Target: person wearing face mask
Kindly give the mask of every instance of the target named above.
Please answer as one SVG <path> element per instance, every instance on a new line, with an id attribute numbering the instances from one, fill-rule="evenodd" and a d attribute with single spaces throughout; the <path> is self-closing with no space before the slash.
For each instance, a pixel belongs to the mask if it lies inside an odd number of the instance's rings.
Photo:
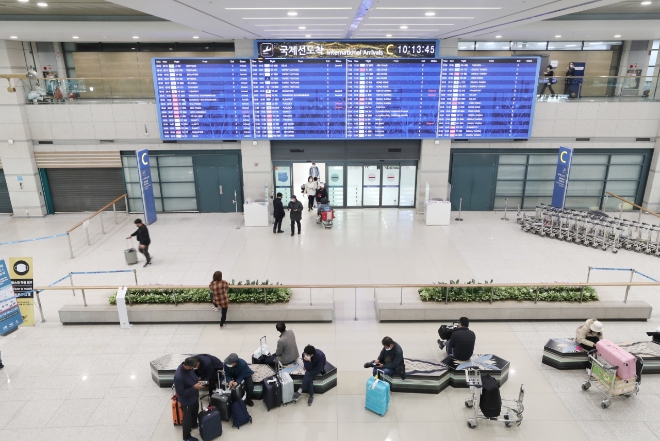
<path id="1" fill-rule="evenodd" d="M 378 359 L 365 363 L 364 368 L 373 368 L 373 375 L 377 375 L 377 371 L 382 370 L 384 374 L 391 377 L 398 373 L 404 376 L 404 360 L 403 351 L 401 347 L 398 343 L 394 342 L 392 338 L 388 337 L 384 337 L 382 341 L 383 348 L 380 353 Z"/>
<path id="2" fill-rule="evenodd" d="M 197 421 L 197 417 L 199 409 L 199 390 L 204 388 L 207 383 L 199 380 L 195 372 L 195 368 L 199 365 L 199 359 L 196 357 L 189 357 L 178 367 L 174 377 L 174 385 L 175 391 L 178 401 L 181 405 L 183 414 L 183 419 L 182 423 L 183 429 L 183 441 L 197 441 L 199 440 L 191 435 L 191 430 L 198 427 Z"/>
<path id="3" fill-rule="evenodd" d="M 308 406 L 312 405 L 314 399 L 313 378 L 325 371 L 326 357 L 323 352 L 311 345 L 307 345 L 304 349 L 303 354 L 303 361 L 305 372 L 301 387 L 293 394 L 293 401 L 298 401 L 304 391 L 309 394 L 308 402 Z"/>
<path id="4" fill-rule="evenodd" d="M 570 62 L 567 68 L 565 73 L 565 77 L 564 94 L 569 96 L 570 98 L 572 93 L 571 88 L 572 88 L 573 80 L 573 79 L 569 77 L 575 77 L 575 72 L 576 70 L 573 62 Z"/>

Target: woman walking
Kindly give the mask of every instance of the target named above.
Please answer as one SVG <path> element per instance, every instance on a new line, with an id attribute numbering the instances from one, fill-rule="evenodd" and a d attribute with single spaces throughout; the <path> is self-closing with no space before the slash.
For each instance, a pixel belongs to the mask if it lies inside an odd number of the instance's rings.
<path id="1" fill-rule="evenodd" d="M 308 198 L 308 211 L 312 211 L 316 195 L 316 191 L 318 188 L 318 183 L 315 179 L 310 176 L 307 183 L 305 185 L 305 193 Z"/>
<path id="2" fill-rule="evenodd" d="M 222 279 L 222 271 L 216 271 L 213 275 L 213 280 L 209 286 L 211 293 L 214 312 L 219 308 L 221 308 L 221 318 L 220 327 L 222 330 L 225 326 L 227 312 L 229 304 L 227 293 L 229 284 L 226 281 Z"/>

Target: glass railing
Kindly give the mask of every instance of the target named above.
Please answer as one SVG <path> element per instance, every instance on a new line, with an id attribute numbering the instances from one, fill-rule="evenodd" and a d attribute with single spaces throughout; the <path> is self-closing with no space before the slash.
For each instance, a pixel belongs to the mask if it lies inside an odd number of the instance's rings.
<path id="1" fill-rule="evenodd" d="M 153 82 L 153 78 L 115 78 L 111 79 L 89 78 L 47 78 L 43 79 L 22 79 L 27 102 L 35 104 L 73 104 L 97 101 L 127 102 L 136 101 L 155 101 Z M 540 77 L 537 89 L 537 101 L 561 102 L 578 100 L 603 101 L 649 101 L 660 100 L 660 81 L 658 76 L 608 76 L 586 77 Z"/>

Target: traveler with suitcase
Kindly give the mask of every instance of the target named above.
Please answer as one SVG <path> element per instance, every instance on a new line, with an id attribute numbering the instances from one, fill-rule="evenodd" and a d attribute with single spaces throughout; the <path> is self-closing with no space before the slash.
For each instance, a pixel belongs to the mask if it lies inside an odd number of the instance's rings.
<path id="1" fill-rule="evenodd" d="M 281 333 L 277 343 L 276 353 L 271 355 L 262 354 L 258 360 L 253 357 L 253 364 L 271 364 L 279 362 L 283 365 L 291 364 L 296 361 L 299 356 L 299 351 L 297 347 L 296 339 L 293 331 L 286 329 L 286 325 L 283 321 L 276 324 L 276 330 Z"/>
<path id="2" fill-rule="evenodd" d="M 439 339 L 438 343 L 441 350 L 446 347 L 447 354 L 457 360 L 468 360 L 472 357 L 476 340 L 476 336 L 474 332 L 469 329 L 469 320 L 466 316 L 459 319 L 459 326 L 452 331 L 450 339 L 445 342 Z"/>
<path id="3" fill-rule="evenodd" d="M 200 434 L 202 441 L 210 441 L 219 437 L 222 435 L 222 424 L 220 411 L 212 406 L 211 399 L 209 395 L 209 407 L 205 411 L 202 406 L 202 410 L 198 415 L 198 423 Z"/>
<path id="4" fill-rule="evenodd" d="M 390 400 L 390 384 L 383 380 L 383 371 L 379 370 L 376 375 L 369 378 L 366 385 L 366 389 L 365 408 L 382 416 L 384 416 L 388 409 Z"/>
<path id="5" fill-rule="evenodd" d="M 134 233 L 130 235 L 127 239 L 129 239 L 135 235 L 139 243 L 139 251 L 145 256 L 146 260 L 144 267 L 151 265 L 151 257 L 148 250 L 151 242 L 147 226 L 142 223 L 141 219 L 136 219 L 134 222 L 138 229 Z"/>
<path id="6" fill-rule="evenodd" d="M 303 392 L 309 393 L 308 406 L 312 405 L 314 398 L 313 380 L 315 376 L 320 374 L 324 371 L 326 363 L 326 357 L 324 353 L 311 345 L 307 345 L 304 349 L 303 356 L 303 361 L 305 372 L 301 387 L 293 394 L 293 401 L 297 402 Z"/>
<path id="7" fill-rule="evenodd" d="M 207 354 L 199 354 L 194 356 L 194 357 L 198 359 L 198 363 L 195 367 L 195 372 L 201 381 L 208 381 L 208 387 L 209 395 L 219 387 L 219 377 L 218 372 L 223 372 L 223 362 L 214 356 Z"/>
<path id="8" fill-rule="evenodd" d="M 199 380 L 194 371 L 195 367 L 198 365 L 199 361 L 196 357 L 187 357 L 184 361 L 178 368 L 174 376 L 174 386 L 176 394 L 176 398 L 180 404 L 183 415 L 183 419 L 182 423 L 183 429 L 183 441 L 198 441 L 198 439 L 192 436 L 191 430 L 198 427 L 197 420 L 199 408 L 199 390 L 205 387 L 206 383 Z"/>
<path id="9" fill-rule="evenodd" d="M 380 353 L 378 359 L 363 364 L 365 368 L 373 368 L 373 375 L 376 376 L 379 370 L 381 371 L 386 375 L 391 377 L 395 375 L 401 375 L 402 379 L 405 379 L 405 365 L 403 351 L 400 345 L 392 340 L 390 337 L 384 337 L 382 341 L 383 348 Z"/>
<path id="10" fill-rule="evenodd" d="M 596 345 L 597 342 L 603 339 L 603 328 L 602 323 L 595 318 L 592 318 L 585 321 L 585 323 L 576 329 L 576 342 L 583 348 L 589 350 L 593 349 Z"/>
<path id="11" fill-rule="evenodd" d="M 242 383 L 244 384 L 246 395 L 245 404 L 250 407 L 254 406 L 252 398 L 254 387 L 252 376 L 254 373 L 249 367 L 245 360 L 239 358 L 236 353 L 232 353 L 224 360 L 225 366 L 225 378 L 229 388 L 234 389 Z M 239 402 L 242 397 L 238 397 Z"/>
<path id="12" fill-rule="evenodd" d="M 220 328 L 223 330 L 226 324 L 226 319 L 229 303 L 227 292 L 229 288 L 228 282 L 222 279 L 222 271 L 215 271 L 213 275 L 213 280 L 209 286 L 211 293 L 211 298 L 213 306 L 213 310 L 217 312 L 217 308 L 221 308 L 221 315 Z"/>

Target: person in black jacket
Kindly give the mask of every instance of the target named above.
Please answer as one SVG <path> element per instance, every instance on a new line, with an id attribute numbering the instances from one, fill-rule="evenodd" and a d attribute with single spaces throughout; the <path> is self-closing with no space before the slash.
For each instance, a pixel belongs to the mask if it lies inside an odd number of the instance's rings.
<path id="1" fill-rule="evenodd" d="M 204 381 L 208 381 L 208 390 L 210 394 L 219 387 L 217 371 L 223 371 L 223 362 L 214 356 L 207 354 L 200 354 L 193 356 L 199 360 L 195 368 L 195 372 L 199 379 Z"/>
<path id="2" fill-rule="evenodd" d="M 548 65 L 546 71 L 542 74 L 547 78 L 546 82 L 544 82 L 539 94 L 541 99 L 544 96 L 546 88 L 550 88 L 551 96 L 554 97 L 555 93 L 552 87 L 554 74 L 554 69 L 552 65 Z"/>
<path id="3" fill-rule="evenodd" d="M 459 327 L 453 331 L 450 339 L 445 342 L 441 340 L 438 340 L 440 349 L 446 348 L 447 354 L 458 360 L 469 360 L 473 355 L 476 338 L 475 333 L 469 329 L 469 320 L 466 316 L 459 319 Z"/>
<path id="4" fill-rule="evenodd" d="M 275 199 L 273 203 L 274 211 L 273 210 L 274 220 L 273 233 L 283 233 L 283 230 L 281 228 L 282 221 L 285 216 L 285 211 L 283 207 L 282 198 L 283 194 L 278 192 Z"/>
<path id="5" fill-rule="evenodd" d="M 380 353 L 378 359 L 365 363 L 364 368 L 373 368 L 373 375 L 376 375 L 378 370 L 382 370 L 384 374 L 391 377 L 400 372 L 403 375 L 404 358 L 401 346 L 389 337 L 384 337 L 382 341 L 383 348 Z"/>
<path id="6" fill-rule="evenodd" d="M 188 357 L 178 368 L 174 376 L 174 386 L 177 399 L 182 407 L 183 419 L 182 423 L 183 429 L 183 441 L 197 441 L 199 440 L 191 435 L 191 430 L 197 427 L 197 417 L 199 409 L 199 390 L 205 387 L 194 372 L 195 366 L 199 364 L 199 360 L 195 357 Z"/>
<path id="7" fill-rule="evenodd" d="M 297 224 L 298 234 L 301 234 L 301 222 L 303 206 L 302 203 L 298 201 L 295 195 L 291 195 L 291 200 L 288 205 L 288 209 L 290 210 L 291 228 L 291 236 L 294 236 L 295 225 Z"/>
<path id="8" fill-rule="evenodd" d="M 316 200 L 317 206 L 321 201 L 321 200 L 329 198 L 328 197 L 328 193 L 324 183 L 320 183 L 319 187 L 316 191 Z"/>
<path id="9" fill-rule="evenodd" d="M 130 235 L 127 239 L 129 239 L 135 235 L 139 243 L 139 251 L 145 256 L 146 260 L 144 267 L 151 265 L 151 257 L 148 250 L 151 242 L 147 226 L 142 223 L 141 219 L 136 219 L 134 222 L 138 229 L 134 233 Z"/>

